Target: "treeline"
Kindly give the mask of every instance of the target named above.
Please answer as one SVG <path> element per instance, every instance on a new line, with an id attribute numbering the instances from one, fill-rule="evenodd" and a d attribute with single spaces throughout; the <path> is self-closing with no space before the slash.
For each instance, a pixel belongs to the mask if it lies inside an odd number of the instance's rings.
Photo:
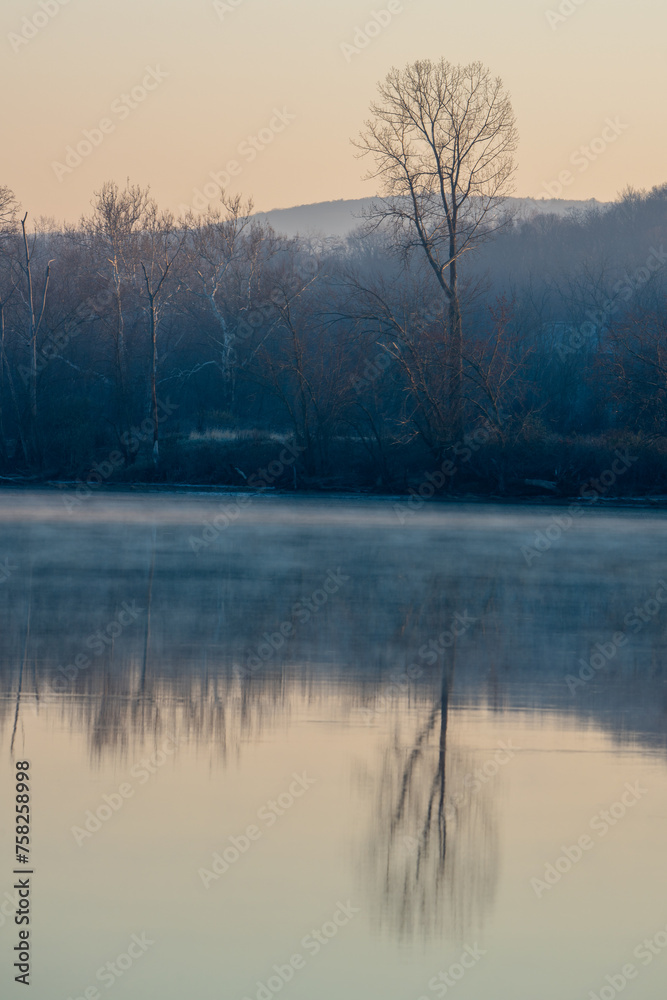
<path id="1" fill-rule="evenodd" d="M 253 218 L 251 204 L 225 197 L 205 214 L 178 219 L 160 210 L 145 188 L 107 184 L 93 198 L 90 212 L 75 226 L 63 229 L 43 220 L 33 224 L 7 188 L 0 188 L 0 476 L 9 481 L 81 480 L 92 485 L 126 481 L 242 485 L 260 480 L 277 488 L 502 494 L 579 494 L 600 481 L 610 494 L 667 493 L 667 185 L 647 193 L 625 192 L 613 206 L 567 217 L 545 216 L 509 223 L 476 253 L 459 260 L 462 344 L 452 345 L 451 314 L 417 245 L 411 251 L 389 225 L 361 228 L 346 241 L 284 238 Z M 452 414 L 451 370 L 461 366 L 461 398 Z M 631 462 L 611 481 L 619 450 Z"/>

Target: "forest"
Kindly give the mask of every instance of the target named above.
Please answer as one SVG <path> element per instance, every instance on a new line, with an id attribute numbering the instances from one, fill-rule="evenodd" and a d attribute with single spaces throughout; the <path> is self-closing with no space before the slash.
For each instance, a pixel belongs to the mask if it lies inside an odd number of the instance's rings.
<path id="1" fill-rule="evenodd" d="M 92 196 L 90 212 L 72 227 L 30 217 L 8 188 L 0 188 L 0 473 L 6 482 L 69 482 L 94 490 L 115 483 L 180 483 L 280 489 L 400 492 L 426 498 L 436 495 L 577 496 L 594 487 L 599 495 L 667 494 L 667 298 L 667 184 L 647 192 L 627 190 L 611 205 L 558 215 L 513 218 L 506 205 L 491 235 L 458 259 L 459 342 L 451 321 L 451 305 L 421 247 L 399 237 L 389 217 L 365 219 L 348 239 L 286 238 L 254 218 L 252 202 L 222 194 L 217 206 L 178 219 L 158 207 L 147 188 L 108 182 Z M 625 458 L 622 476 L 613 474 L 619 453 Z"/>

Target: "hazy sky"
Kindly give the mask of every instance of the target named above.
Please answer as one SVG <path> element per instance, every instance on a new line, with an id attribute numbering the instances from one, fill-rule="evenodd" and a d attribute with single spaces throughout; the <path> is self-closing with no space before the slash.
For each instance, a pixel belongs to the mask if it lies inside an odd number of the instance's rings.
<path id="1" fill-rule="evenodd" d="M 390 0 L 395 13 L 379 15 L 385 26 L 371 29 L 363 50 L 342 52 L 341 45 L 355 43 L 355 30 L 391 5 L 385 0 L 180 0 L 40 0 L 3 0 L 0 10 L 1 79 L 3 95 L 0 184 L 10 185 L 29 212 L 73 220 L 88 208 L 92 193 L 106 178 L 150 184 L 161 205 L 175 209 L 192 202 L 195 191 L 235 160 L 229 190 L 253 196 L 257 210 L 375 194 L 349 141 L 363 123 L 376 83 L 393 66 L 426 57 L 465 62 L 480 59 L 504 80 L 512 96 L 521 134 L 517 195 L 540 197 L 563 170 L 570 172 L 562 197 L 612 199 L 624 186 L 647 187 L 667 180 L 665 121 L 667 6 L 664 0 L 486 0 Z M 84 158 L 66 160 L 66 148 L 83 142 Z M 587 160 L 575 151 L 594 142 Z M 85 129 L 98 145 L 86 146 Z M 255 135 L 259 149 L 243 143 Z"/>

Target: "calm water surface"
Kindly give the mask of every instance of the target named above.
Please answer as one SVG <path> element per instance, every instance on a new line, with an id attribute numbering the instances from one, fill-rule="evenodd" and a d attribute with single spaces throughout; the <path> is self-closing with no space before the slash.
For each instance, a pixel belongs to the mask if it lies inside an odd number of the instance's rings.
<path id="1" fill-rule="evenodd" d="M 177 494 L 94 496 L 69 512 L 60 493 L 0 493 L 0 677 L 1 683 L 0 996 L 24 996 L 13 980 L 13 762 L 30 759 L 33 802 L 32 987 L 33 1000 L 90 997 L 220 1000 L 422 1000 L 445 996 L 474 1000 L 610 1000 L 621 991 L 628 1000 L 663 1000 L 667 978 L 667 694 L 665 665 L 667 518 L 659 512 L 587 509 L 567 527 L 562 509 L 432 505 L 406 517 L 393 500 L 310 500 Z"/>

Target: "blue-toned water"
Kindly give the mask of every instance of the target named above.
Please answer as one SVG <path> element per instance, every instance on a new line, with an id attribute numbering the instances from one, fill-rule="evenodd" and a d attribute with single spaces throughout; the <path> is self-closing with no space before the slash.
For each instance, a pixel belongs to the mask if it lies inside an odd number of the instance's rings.
<path id="1" fill-rule="evenodd" d="M 68 507 L 65 492 L 0 493 L 0 680 L 1 684 L 0 981 L 21 996 L 14 982 L 14 762 L 31 762 L 31 995 L 34 999 L 215 1000 L 421 1000 L 452 995 L 463 1000 L 610 1000 L 619 993 L 635 1000 L 662 1000 L 667 969 L 667 874 L 663 860 L 667 829 L 667 695 L 665 663 L 667 518 L 657 511 L 580 509 L 569 521 L 562 509 L 432 504 L 409 514 L 398 500 L 345 500 L 167 494 L 98 496 Z"/>

